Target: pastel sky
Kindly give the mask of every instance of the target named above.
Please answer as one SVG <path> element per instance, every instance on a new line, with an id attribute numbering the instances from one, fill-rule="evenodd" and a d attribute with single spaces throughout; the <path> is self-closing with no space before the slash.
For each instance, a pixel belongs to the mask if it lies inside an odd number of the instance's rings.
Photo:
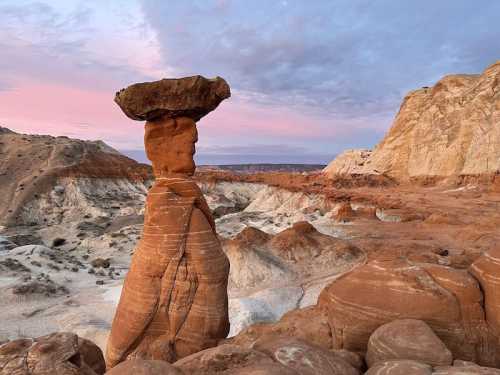
<path id="1" fill-rule="evenodd" d="M 139 158 L 142 152 L 143 124 L 125 118 L 113 101 L 115 91 L 135 82 L 198 74 L 224 77 L 231 85 L 233 97 L 199 122 L 198 158 L 202 163 L 279 162 L 325 163 L 345 148 L 372 148 L 388 129 L 404 95 L 410 90 L 434 84 L 443 75 L 451 73 L 477 73 L 500 58 L 500 1 L 486 0 L 308 0 L 42 0 L 38 1 L 0 0 L 0 124 L 19 132 L 64 135 L 84 139 L 102 139 L 116 148 Z"/>

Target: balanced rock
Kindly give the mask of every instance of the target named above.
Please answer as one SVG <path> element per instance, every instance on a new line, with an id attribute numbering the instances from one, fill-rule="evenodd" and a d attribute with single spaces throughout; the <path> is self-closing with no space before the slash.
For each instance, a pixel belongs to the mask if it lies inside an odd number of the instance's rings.
<path id="1" fill-rule="evenodd" d="M 376 329 L 369 339 L 366 360 L 369 367 L 380 361 L 395 360 L 403 359 L 420 361 L 433 366 L 443 366 L 452 364 L 452 354 L 426 323 L 420 320 L 410 319 L 401 319 L 383 325 Z"/>
<path id="2" fill-rule="evenodd" d="M 142 116 L 156 120 L 146 122 L 144 139 L 147 156 L 151 160 L 156 181 L 147 195 L 143 232 L 133 256 L 113 322 L 106 351 L 106 361 L 109 369 L 128 359 L 162 360 L 171 362 L 215 345 L 229 333 L 227 282 L 229 271 L 229 263 L 218 239 L 213 217 L 200 189 L 192 179 L 195 169 L 193 157 L 198 136 L 195 121 L 212 109 L 228 94 L 227 84 L 218 80 L 208 82 L 196 77 L 192 79 L 171 81 L 135 87 L 118 95 L 119 103 L 128 103 L 127 98 L 138 101 L 137 108 L 143 108 Z M 171 101 L 181 105 L 169 107 Z M 127 111 L 135 106 L 124 105 Z M 175 117 L 181 114 L 192 117 Z"/>
<path id="3" fill-rule="evenodd" d="M 329 322 L 333 333 L 333 344 L 335 348 L 342 348 L 352 351 L 366 351 L 369 338 L 378 327 L 397 319 L 416 319 L 425 321 L 453 354 L 454 357 L 489 365 L 498 363 L 498 355 L 488 334 L 482 306 L 482 295 L 477 281 L 465 271 L 429 264 L 413 264 L 403 259 L 381 259 L 359 267 L 337 279 L 321 292 L 318 305 L 327 309 Z"/>
<path id="4" fill-rule="evenodd" d="M 0 375 L 44 375 L 48 374 L 67 375 L 100 375 L 105 373 L 105 365 L 104 358 L 100 349 L 94 344 L 71 333 L 54 333 L 49 335 L 33 339 L 20 339 L 12 341 L 0 346 Z"/>
<path id="5" fill-rule="evenodd" d="M 370 368 L 364 375 L 433 375 L 432 367 L 424 363 L 412 360 L 390 360 L 388 361 L 379 362 Z"/>
<path id="6" fill-rule="evenodd" d="M 150 121 L 164 117 L 171 118 L 187 117 L 197 121 L 215 109 L 225 99 L 230 98 L 230 88 L 226 81 L 220 77 L 209 79 L 198 75 L 177 79 L 163 79 L 158 81 L 134 84 L 116 93 L 115 101 L 129 118 L 140 121 Z"/>
<path id="7" fill-rule="evenodd" d="M 106 373 L 106 375 L 183 375 L 184 373 L 179 369 L 168 363 L 168 362 L 156 360 L 145 360 L 135 359 L 127 361 L 121 363 Z"/>

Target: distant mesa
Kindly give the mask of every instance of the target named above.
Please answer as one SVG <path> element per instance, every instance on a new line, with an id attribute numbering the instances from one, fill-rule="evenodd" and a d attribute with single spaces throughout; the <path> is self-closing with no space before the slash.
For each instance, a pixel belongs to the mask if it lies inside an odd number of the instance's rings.
<path id="1" fill-rule="evenodd" d="M 116 93 L 115 101 L 126 115 L 133 120 L 144 121 L 152 121 L 159 118 L 170 118 L 187 117 L 192 119 L 196 122 L 213 110 L 225 99 L 230 97 L 230 87 L 222 77 L 211 79 L 198 75 L 176 79 L 164 79 L 157 81 L 134 84 Z"/>

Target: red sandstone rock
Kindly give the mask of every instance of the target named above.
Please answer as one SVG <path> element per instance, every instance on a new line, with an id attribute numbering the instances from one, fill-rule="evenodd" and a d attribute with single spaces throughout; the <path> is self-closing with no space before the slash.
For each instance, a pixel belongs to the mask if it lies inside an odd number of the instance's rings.
<path id="1" fill-rule="evenodd" d="M 426 323 L 420 320 L 410 319 L 400 319 L 383 325 L 376 329 L 369 339 L 366 360 L 369 367 L 373 366 L 375 363 L 390 360 L 400 360 L 402 359 L 419 361 L 434 366 L 443 366 L 452 364 L 452 354 Z"/>
<path id="2" fill-rule="evenodd" d="M 282 373 L 287 374 L 286 368 L 277 364 L 267 355 L 251 348 L 245 348 L 229 344 L 225 344 L 214 348 L 207 349 L 184 358 L 174 363 L 174 365 L 182 370 L 187 374 L 193 375 L 230 374 L 238 374 L 240 370 L 252 368 L 257 365 L 264 369 L 270 366 L 276 374 Z M 276 367 L 280 370 L 276 373 Z"/>
<path id="3" fill-rule="evenodd" d="M 475 276 L 481 285 L 484 295 L 484 301 L 487 323 L 493 334 L 500 340 L 500 254 L 500 246 L 484 253 L 481 257 L 474 262 L 470 268 L 470 272 Z"/>
<path id="4" fill-rule="evenodd" d="M 279 322 L 254 324 L 241 332 L 236 336 L 227 340 L 230 343 L 241 346 L 250 347 L 258 340 L 273 340 L 280 337 L 292 337 L 297 338 L 318 346 L 324 349 L 332 349 L 333 346 L 331 330 L 328 324 L 328 319 L 326 311 L 315 306 L 311 306 L 303 309 L 299 309 L 291 311 L 284 315 Z"/>
<path id="5" fill-rule="evenodd" d="M 432 367 L 428 365 L 421 362 L 410 360 L 392 360 L 388 361 L 380 362 L 371 367 L 364 375 L 433 375 Z"/>
<path id="6" fill-rule="evenodd" d="M 164 361 L 152 360 L 145 360 L 136 359 L 127 361 L 121 363 L 106 373 L 106 375 L 183 375 L 184 373 L 179 369 L 175 367 L 169 363 Z"/>
<path id="7" fill-rule="evenodd" d="M 474 363 L 465 361 L 455 360 L 452 366 L 439 366 L 434 369 L 433 375 L 500 375 L 500 369 L 487 367 L 481 367 Z"/>
<path id="8" fill-rule="evenodd" d="M 334 348 L 344 348 L 351 351 L 366 351 L 368 340 L 371 334 L 380 326 L 396 319 L 418 319 L 426 322 L 451 351 L 456 358 L 468 359 L 483 364 L 493 364 L 498 363 L 497 355 L 493 349 L 491 339 L 488 335 L 481 304 L 482 296 L 478 284 L 467 272 L 436 265 L 414 265 L 402 259 L 390 260 L 381 259 L 360 267 L 341 277 L 324 289 L 319 299 L 319 306 L 328 309 L 329 322 L 333 332 Z"/>
<path id="9" fill-rule="evenodd" d="M 108 369 L 125 360 L 133 358 L 163 360 L 170 362 L 215 345 L 229 333 L 227 285 L 229 269 L 229 263 L 222 249 L 216 234 L 214 221 L 207 204 L 199 188 L 191 178 L 195 168 L 193 157 L 197 133 L 194 121 L 188 118 L 169 119 L 164 117 L 159 120 L 146 123 L 145 143 L 147 155 L 152 160 L 156 181 L 147 196 L 144 227 L 141 239 L 135 251 L 123 288 L 108 341 L 106 356 Z"/>
<path id="10" fill-rule="evenodd" d="M 130 119 L 142 121 L 149 121 L 161 118 L 171 118 L 188 117 L 196 121 L 215 109 L 223 100 L 230 97 L 230 89 L 225 80 L 219 77 L 209 80 L 199 75 L 177 79 L 163 79 L 158 81 L 134 84 L 116 93 L 115 101 Z"/>
<path id="11" fill-rule="evenodd" d="M 0 375 L 45 375 L 49 374 L 60 375 L 99 375 L 104 374 L 105 368 L 105 363 L 101 350 L 94 344 L 71 333 L 56 333 L 34 339 L 21 339 L 12 341 L 0 346 Z"/>
<path id="12" fill-rule="evenodd" d="M 276 361 L 285 366 L 294 370 L 299 374 L 304 375 L 358 375 L 360 372 L 341 356 L 335 353 L 307 343 L 307 342 L 297 339 L 284 337 L 273 340 L 261 339 L 256 342 L 253 346 L 254 349 L 267 354 Z"/>

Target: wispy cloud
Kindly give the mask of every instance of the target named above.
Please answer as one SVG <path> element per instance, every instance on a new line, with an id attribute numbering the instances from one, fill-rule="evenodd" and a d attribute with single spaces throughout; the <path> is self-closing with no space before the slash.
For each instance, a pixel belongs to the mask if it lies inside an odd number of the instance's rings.
<path id="1" fill-rule="evenodd" d="M 285 2 L 270 2 L 266 0 L 244 1 L 166 2 L 142 0 L 143 8 L 148 20 L 157 33 L 166 62 L 179 67 L 187 74 L 198 72 L 210 75 L 220 74 L 228 78 L 234 88 L 254 94 L 248 94 L 250 100 L 299 107 L 304 110 L 348 118 L 364 115 L 393 112 L 407 90 L 430 84 L 443 75 L 454 72 L 478 72 L 500 57 L 498 48 L 494 48 L 500 36 L 500 24 L 495 20 L 500 12 L 500 2 L 455 0 L 406 2 L 391 0 L 380 1 L 352 0 L 306 2 L 295 0 Z"/>

